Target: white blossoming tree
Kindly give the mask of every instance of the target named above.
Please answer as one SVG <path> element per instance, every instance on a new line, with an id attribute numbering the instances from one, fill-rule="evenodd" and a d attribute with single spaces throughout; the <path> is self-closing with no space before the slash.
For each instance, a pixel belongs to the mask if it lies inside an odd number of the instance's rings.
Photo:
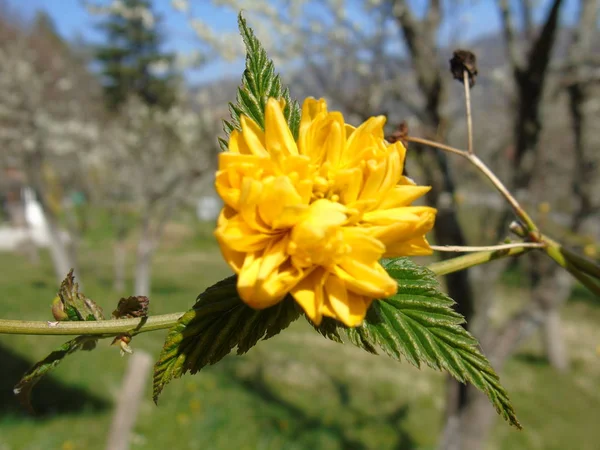
<path id="1" fill-rule="evenodd" d="M 95 163 L 99 195 L 113 213 L 117 243 L 115 247 L 115 289 L 123 291 L 125 240 L 133 231 L 137 238 L 135 281 L 135 295 L 149 295 L 151 283 L 151 260 L 167 223 L 181 206 L 198 198 L 203 189 L 209 185 L 215 165 L 217 146 L 215 135 L 218 130 L 218 121 L 208 107 L 182 103 L 166 111 L 156 110 L 135 99 L 131 99 L 121 110 L 119 115 L 110 120 L 103 128 L 99 141 L 95 149 Z M 135 225 L 131 226 L 127 217 L 134 217 Z"/>
<path id="2" fill-rule="evenodd" d="M 51 310 L 57 322 L 0 319 L 0 333 L 76 335 L 30 369 L 13 389 L 27 405 L 32 387 L 67 356 L 79 350 L 93 350 L 98 340 L 111 337 L 127 352 L 132 338 L 143 332 L 170 329 L 154 369 L 153 388 L 155 402 L 167 384 L 187 373 L 195 373 L 219 361 L 234 350 L 241 355 L 260 342 L 284 331 L 291 323 L 304 317 L 322 337 L 341 343 L 346 341 L 370 353 L 382 352 L 397 360 L 442 371 L 484 393 L 497 411 L 511 426 L 522 428 L 507 392 L 473 335 L 464 327 L 465 317 L 454 309 L 455 301 L 442 290 L 436 278 L 499 259 L 535 252 L 554 261 L 595 293 L 600 295 L 600 267 L 546 235 L 518 199 L 469 146 L 465 150 L 407 133 L 400 138 L 461 157 L 478 169 L 510 207 L 515 218 L 509 229 L 517 236 L 513 242 L 481 247 L 431 245 L 423 235 L 434 226 L 435 208 L 410 205 L 430 189 L 416 185 L 403 175 L 405 146 L 383 140 L 383 118 L 369 118 L 359 129 L 346 124 L 341 113 L 328 111 L 326 100 L 306 99 L 302 108 L 293 100 L 262 45 L 240 13 L 238 24 L 247 51 L 246 66 L 221 146 L 216 186 L 225 205 L 215 233 L 224 257 L 236 275 L 225 278 L 203 291 L 188 311 L 149 316 L 149 303 L 141 284 L 139 295 L 121 299 L 109 320 L 78 288 L 71 273 L 64 280 Z M 187 189 L 212 160 L 201 131 L 212 127 L 186 107 L 157 111 L 130 100 L 124 107 L 119 121 L 105 123 L 97 152 L 96 171 L 113 186 L 116 198 L 124 196 L 139 209 L 142 231 L 138 253 L 148 261 L 177 197 L 174 192 Z M 467 431 L 460 440 L 444 439 L 442 448 L 470 448 L 474 442 L 482 443 L 482 429 L 470 430 L 460 421 L 469 415 L 450 404 L 450 411 L 460 415 L 445 438 Z M 473 56 L 465 51 L 454 54 L 452 75 L 463 82 L 467 106 L 475 73 Z M 409 257 L 429 254 L 434 250 L 471 252 L 421 267 Z M 469 386 L 466 412 L 478 411 L 474 393 Z"/>
<path id="3" fill-rule="evenodd" d="M 444 66 L 452 51 L 451 45 L 461 43 L 460 27 L 468 18 L 468 7 L 435 1 L 421 7 L 403 0 L 327 0 L 316 5 L 308 1 L 249 2 L 240 0 L 222 0 L 213 3 L 229 6 L 232 11 L 243 8 L 254 20 L 257 32 L 272 49 L 275 59 L 285 63 L 295 91 L 325 96 L 357 122 L 375 114 L 385 114 L 393 125 L 407 119 L 411 133 L 449 142 L 466 142 L 462 98 L 450 87 L 451 80 Z M 482 53 L 484 68 L 490 68 L 484 83 L 473 91 L 474 104 L 487 107 L 477 109 L 472 137 L 478 153 L 495 162 L 494 168 L 508 178 L 508 186 L 528 194 L 533 204 L 545 199 L 553 204 L 566 201 L 579 205 L 568 212 L 568 226 L 572 231 L 597 228 L 591 180 L 594 172 L 586 111 L 582 106 L 590 96 L 590 81 L 578 82 L 589 67 L 595 10 L 592 2 L 582 2 L 580 17 L 581 26 L 574 37 L 570 79 L 567 83 L 571 106 L 550 97 L 548 85 L 564 84 L 551 70 L 551 60 L 559 29 L 558 22 L 562 2 L 557 0 L 540 16 L 536 5 L 524 0 L 518 13 L 510 2 L 498 1 L 496 6 L 503 25 L 503 37 L 507 52 L 507 69 L 496 67 L 492 69 Z M 492 326 L 489 319 L 499 303 L 494 301 L 495 286 L 506 266 L 501 263 L 454 274 L 447 278 L 449 292 L 488 352 L 500 365 L 516 350 L 525 337 L 541 327 L 549 361 L 561 371 L 568 367 L 557 308 L 567 300 L 573 286 L 571 278 L 548 262 L 535 259 L 530 274 L 533 284 L 531 300 L 499 327 Z M 468 235 L 458 219 L 457 191 L 472 191 L 474 179 L 463 172 L 468 168 L 441 154 L 431 154 L 426 147 L 413 143 L 411 147 L 419 149 L 417 159 L 423 167 L 422 175 L 434 188 L 428 200 L 439 209 L 435 234 L 437 243 L 462 245 L 473 239 L 501 240 L 508 232 L 509 210 L 489 211 L 474 227 L 481 236 Z M 449 399 L 447 434 L 440 446 L 451 449 L 465 435 L 465 444 L 479 449 L 491 425 L 491 411 L 481 398 L 469 394 L 470 402 L 462 402 L 470 388 L 452 383 Z M 574 172 L 561 165 L 551 172 L 542 169 L 558 157 L 557 144 L 571 145 L 565 135 L 575 133 Z M 195 19 L 197 34 L 218 49 L 227 47 L 229 40 L 211 31 L 209 25 Z M 554 177 L 572 179 L 573 190 L 565 190 L 562 184 L 547 182 Z M 174 5 L 191 16 L 194 5 L 180 0 Z M 563 120 L 569 109 L 574 124 L 573 128 Z M 481 306 L 475 312 L 475 297 Z M 527 57 L 520 47 L 527 48 Z"/>
<path id="4" fill-rule="evenodd" d="M 77 265 L 73 255 L 60 231 L 60 217 L 64 190 L 70 188 L 85 189 L 85 170 L 86 150 L 97 137 L 94 102 L 94 84 L 85 68 L 50 29 L 34 25 L 30 32 L 3 21 L 1 25 L 2 39 L 0 46 L 0 137 L 1 154 L 0 164 L 17 169 L 25 175 L 27 184 L 35 191 L 47 223 L 50 240 L 50 248 L 57 279 L 61 280 L 70 269 Z M 47 24 L 50 22 L 38 20 L 37 24 Z M 72 233 L 71 239 L 77 239 Z"/>
<path id="5" fill-rule="evenodd" d="M 108 42 L 96 49 L 96 58 L 101 65 L 105 96 L 111 112 L 95 150 L 98 180 L 97 193 L 111 210 L 115 228 L 115 245 L 114 286 L 117 291 L 124 291 L 126 247 L 125 239 L 135 234 L 137 241 L 135 279 L 135 295 L 149 295 L 151 283 L 151 259 L 163 233 L 166 224 L 183 204 L 197 200 L 203 188 L 212 177 L 208 174 L 215 168 L 216 137 L 219 131 L 218 111 L 200 95 L 194 95 L 179 82 L 188 66 L 181 63 L 185 56 L 164 52 L 163 47 L 161 20 L 154 10 L 152 2 L 147 0 L 113 0 L 109 1 L 86 1 L 89 12 L 100 21 Z"/>

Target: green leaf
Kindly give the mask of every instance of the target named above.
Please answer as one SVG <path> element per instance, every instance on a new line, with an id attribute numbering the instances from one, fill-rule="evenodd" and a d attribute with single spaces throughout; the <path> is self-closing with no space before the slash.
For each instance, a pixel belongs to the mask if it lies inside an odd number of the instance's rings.
<path id="1" fill-rule="evenodd" d="M 71 270 L 61 284 L 57 298 L 53 300 L 52 310 L 54 317 L 58 320 L 79 321 L 102 320 L 104 319 L 102 310 L 95 302 L 88 298 L 82 293 L 79 292 L 79 285 L 74 281 L 73 268 Z"/>
<path id="2" fill-rule="evenodd" d="M 57 321 L 89 321 L 104 320 L 102 309 L 94 302 L 79 291 L 79 287 L 74 278 L 72 268 L 61 284 L 58 294 L 52 302 L 52 314 Z M 41 361 L 36 364 L 26 373 L 15 387 L 14 392 L 24 406 L 33 412 L 30 401 L 32 389 L 40 380 L 44 376 L 58 365 L 68 355 L 80 350 L 92 351 L 96 346 L 98 338 L 91 336 L 79 336 L 64 344 Z"/>
<path id="3" fill-rule="evenodd" d="M 145 296 L 131 296 L 127 298 L 121 298 L 118 303 L 116 310 L 112 312 L 112 317 L 116 319 L 134 318 L 141 317 L 148 317 L 149 299 Z"/>
<path id="4" fill-rule="evenodd" d="M 255 121 L 263 131 L 265 126 L 265 108 L 269 98 L 285 99 L 284 115 L 294 138 L 298 138 L 301 111 L 297 101 L 291 99 L 288 88 L 283 89 L 279 75 L 275 73 L 273 61 L 269 57 L 252 30 L 248 25 L 240 12 L 238 19 L 239 30 L 244 42 L 246 50 L 246 67 L 243 74 L 242 83 L 238 90 L 236 104 L 229 103 L 232 122 L 224 121 L 224 130 L 227 136 L 235 129 L 240 130 L 240 116 L 245 115 Z M 223 141 L 220 145 L 223 149 Z"/>
<path id="5" fill-rule="evenodd" d="M 257 311 L 246 305 L 239 297 L 237 290 L 237 277 L 233 276 L 223 280 L 209 288 L 198 297 L 198 301 L 190 311 L 186 312 L 168 334 L 160 356 L 154 368 L 153 397 L 156 402 L 165 385 L 173 379 L 178 378 L 187 372 L 196 373 L 207 365 L 215 364 L 237 347 L 237 355 L 245 353 L 261 339 L 268 339 L 279 333 L 300 316 L 293 299 L 289 297 L 269 308 Z"/>
<path id="6" fill-rule="evenodd" d="M 67 342 L 51 353 L 41 361 L 37 363 L 25 373 L 13 390 L 21 403 L 25 407 L 33 413 L 33 409 L 31 405 L 31 392 L 34 387 L 41 379 L 45 375 L 61 363 L 65 357 L 79 350 L 92 350 L 95 348 L 97 339 L 89 336 L 79 336 Z"/>
<path id="7" fill-rule="evenodd" d="M 423 363 L 437 370 L 445 370 L 461 382 L 469 382 L 488 395 L 497 412 L 512 425 L 521 428 L 518 419 L 498 376 L 478 347 L 478 342 L 462 325 L 464 321 L 463 317 L 451 308 L 455 302 L 440 290 L 434 273 L 428 269 L 415 264 L 406 257 L 394 260 L 385 260 L 381 263 L 388 272 L 398 283 L 398 294 L 372 303 L 362 324 L 354 328 L 349 328 L 331 318 L 324 319 L 321 325 L 316 328 L 322 335 L 337 342 L 342 342 L 344 336 L 355 345 L 371 353 L 377 354 L 379 350 L 399 361 L 403 357 L 418 368 Z"/>

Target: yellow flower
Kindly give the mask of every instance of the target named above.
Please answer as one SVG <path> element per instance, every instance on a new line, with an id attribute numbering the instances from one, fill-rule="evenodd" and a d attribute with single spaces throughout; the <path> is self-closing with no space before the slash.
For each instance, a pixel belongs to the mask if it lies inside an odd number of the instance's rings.
<path id="1" fill-rule="evenodd" d="M 373 299 L 387 297 L 396 293 L 398 285 L 377 262 L 383 257 L 431 254 L 431 250 L 424 236 L 433 226 L 436 209 L 409 204 L 426 193 L 430 187 L 417 186 L 402 174 L 406 149 L 399 142 L 390 145 L 383 138 L 384 117 L 371 118 L 357 128 L 346 124 L 340 112 L 328 112 L 325 101 L 310 98 L 304 101 L 298 141 L 294 140 L 282 111 L 283 103 L 269 98 L 265 113 L 265 131 L 247 117 L 241 116 L 241 132 L 232 131 L 227 152 L 219 154 L 219 169 L 216 175 L 216 188 L 224 203 L 215 234 L 226 261 L 238 275 L 238 291 L 243 301 L 255 309 L 273 306 L 290 293 L 314 323 L 319 325 L 324 315 L 335 318 L 349 326 L 355 326 L 361 323 Z"/>

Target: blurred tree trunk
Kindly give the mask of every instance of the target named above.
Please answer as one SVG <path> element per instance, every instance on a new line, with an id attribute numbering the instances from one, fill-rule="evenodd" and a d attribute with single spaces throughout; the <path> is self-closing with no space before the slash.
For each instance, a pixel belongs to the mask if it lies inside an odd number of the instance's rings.
<path id="1" fill-rule="evenodd" d="M 26 219 L 25 214 L 25 204 L 22 192 L 22 186 L 19 186 L 18 190 L 13 188 L 14 189 L 11 196 L 7 202 L 8 222 L 12 227 L 25 230 L 27 237 L 21 245 L 18 251 L 22 252 L 28 259 L 30 264 L 34 265 L 38 265 L 40 261 L 39 251 L 38 247 L 33 238 L 31 228 Z M 20 191 L 20 195 L 16 193 Z"/>
<path id="2" fill-rule="evenodd" d="M 514 74 L 514 78 L 517 88 L 517 114 L 515 118 L 515 157 L 513 163 L 513 190 L 522 191 L 529 188 L 534 177 L 539 173 L 540 152 L 538 145 L 542 126 L 540 118 L 543 93 L 551 54 L 554 44 L 562 0 L 554 0 L 547 20 L 538 38 L 533 44 L 528 64 L 523 64 L 516 56 L 514 37 L 511 33 L 512 26 L 509 8 L 506 0 L 501 0 L 501 10 L 504 18 L 506 42 Z M 566 346 L 562 337 L 562 327 L 558 308 L 565 302 L 570 293 L 570 284 L 563 286 L 553 293 L 546 290 L 545 286 L 554 284 L 555 277 L 560 277 L 559 273 L 560 269 L 556 267 L 549 268 L 536 266 L 542 263 L 536 255 L 530 255 L 530 276 L 532 284 L 532 302 L 538 306 L 544 315 L 542 323 L 542 335 L 548 360 L 557 370 L 566 370 L 568 366 Z M 564 283 L 571 283 L 565 279 Z"/>
<path id="3" fill-rule="evenodd" d="M 566 371 L 569 367 L 569 360 L 562 330 L 562 323 L 559 311 L 557 307 L 552 307 L 547 311 L 543 327 L 543 339 L 544 347 L 549 363 L 556 369 L 560 371 Z M 567 290 L 571 291 L 571 285 Z"/>
<path id="4" fill-rule="evenodd" d="M 43 153 L 40 148 L 27 157 L 25 161 L 27 178 L 36 195 L 47 225 L 50 243 L 50 253 L 56 277 L 58 283 L 61 283 L 72 268 L 76 277 L 81 289 L 82 285 L 81 278 L 72 253 L 69 251 L 68 244 L 61 234 L 58 219 L 50 207 L 46 197 L 48 190 L 43 177 Z M 38 142 L 38 146 L 44 145 Z"/>
<path id="5" fill-rule="evenodd" d="M 126 208 L 114 207 L 111 210 L 112 223 L 115 231 L 115 241 L 113 247 L 113 290 L 119 293 L 123 293 L 126 288 L 126 273 L 127 247 L 126 242 L 131 230 L 128 221 Z"/>
<path id="6" fill-rule="evenodd" d="M 57 221 L 49 215 L 46 215 L 46 219 L 48 227 L 48 231 L 50 240 L 50 253 L 54 268 L 57 281 L 61 282 L 73 267 L 73 270 L 75 265 L 72 259 L 72 255 L 68 250 L 67 246 L 60 232 Z M 79 276 L 77 276 L 78 282 L 81 285 Z"/>
<path id="7" fill-rule="evenodd" d="M 126 248 L 126 242 L 124 238 L 120 236 L 118 236 L 114 245 L 113 251 L 114 253 L 114 258 L 113 267 L 114 271 L 113 286 L 113 290 L 119 293 L 125 292 L 125 282 L 126 260 L 127 253 Z"/>
<path id="8" fill-rule="evenodd" d="M 593 190 L 594 166 L 589 154 L 594 147 L 593 136 L 595 130 L 594 121 L 586 111 L 586 106 L 593 98 L 590 80 L 587 79 L 589 59 L 592 55 L 594 38 L 597 31 L 596 25 L 599 4 L 597 0 L 581 0 L 579 26 L 575 28 L 573 39 L 569 51 L 570 59 L 568 63 L 566 88 L 569 99 L 569 107 L 574 137 L 574 147 L 575 163 L 572 178 L 572 194 L 578 203 L 571 216 L 571 232 L 578 233 L 585 225 L 586 220 L 599 209 L 592 198 Z M 558 308 L 566 301 L 572 290 L 573 280 L 567 276 L 562 290 L 554 293 L 554 300 L 547 309 L 543 332 L 543 341 L 549 363 L 557 369 L 563 371 L 568 369 L 569 364 L 566 346 L 562 337 L 562 327 Z M 564 271 L 555 267 L 553 276 L 565 278 Z"/>
<path id="9" fill-rule="evenodd" d="M 166 225 L 173 215 L 176 207 L 180 205 L 180 200 L 175 196 L 177 192 L 185 191 L 197 180 L 204 176 L 205 171 L 192 168 L 190 170 L 173 178 L 165 187 L 163 191 L 150 197 L 145 207 L 145 211 L 142 216 L 137 252 L 137 259 L 135 271 L 135 295 L 149 296 L 151 291 L 151 273 L 152 259 L 165 230 Z"/>
<path id="10" fill-rule="evenodd" d="M 534 174 L 538 160 L 538 144 L 542 127 L 540 119 L 540 112 L 546 77 L 557 30 L 559 13 L 562 0 L 555 0 L 537 38 L 533 42 L 526 64 L 520 59 L 508 0 L 498 0 L 504 27 L 504 33 L 509 60 L 513 69 L 513 76 L 517 89 L 514 129 L 515 151 L 511 188 L 514 192 L 527 188 Z M 482 333 L 478 336 L 485 354 L 499 373 L 507 359 L 529 335 L 545 321 L 543 305 L 547 308 L 555 301 L 560 302 L 554 284 L 559 280 L 554 267 L 543 270 L 538 267 L 539 273 L 532 275 L 532 302 L 508 321 L 504 327 L 497 331 L 493 329 L 487 317 L 479 317 L 478 330 Z M 469 385 L 461 398 L 449 398 L 459 402 L 454 414 L 449 414 L 441 441 L 438 448 L 442 450 L 479 450 L 484 448 L 496 416 L 487 398 Z M 502 216 L 498 229 L 503 230 L 512 214 L 508 213 Z M 525 36 L 533 36 L 530 22 L 525 21 Z M 560 323 L 555 317 L 552 326 L 559 327 Z M 523 0 L 523 5 L 528 9 L 527 0 Z"/>
<path id="11" fill-rule="evenodd" d="M 430 137 L 442 142 L 446 140 L 449 118 L 444 115 L 443 110 L 447 100 L 447 91 L 450 74 L 444 74 L 439 64 L 440 58 L 437 42 L 437 35 L 442 19 L 442 9 L 440 0 L 432 0 L 423 19 L 418 19 L 413 13 L 405 0 L 394 0 L 392 11 L 402 33 L 410 54 L 419 89 L 425 101 L 425 113 L 422 120 L 425 129 L 429 130 Z M 456 215 L 455 194 L 456 189 L 455 182 L 449 168 L 446 153 L 420 147 L 416 152 L 426 177 L 426 181 L 432 188 L 427 198 L 430 205 L 438 209 L 434 234 L 437 245 L 467 245 L 466 238 Z M 466 319 L 468 323 L 472 317 L 474 309 L 473 293 L 468 270 L 447 275 L 446 280 L 448 295 L 457 302 L 456 308 Z M 448 430 L 454 428 L 459 418 L 461 411 L 467 403 L 467 386 L 448 376 L 446 412 Z M 449 258 L 457 255 L 442 253 L 442 258 Z"/>
<path id="12" fill-rule="evenodd" d="M 156 245 L 156 241 L 151 229 L 149 218 L 144 218 L 142 226 L 137 248 L 137 256 L 135 272 L 135 290 L 134 295 L 150 296 L 151 286 L 151 281 L 152 259 Z"/>

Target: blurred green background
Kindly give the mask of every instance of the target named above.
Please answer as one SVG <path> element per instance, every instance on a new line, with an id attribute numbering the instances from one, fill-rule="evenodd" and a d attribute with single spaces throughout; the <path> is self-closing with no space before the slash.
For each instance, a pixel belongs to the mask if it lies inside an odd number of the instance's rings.
<path id="1" fill-rule="evenodd" d="M 240 7 L 296 99 L 321 96 L 353 126 L 380 114 L 387 117 L 385 133 L 390 142 L 408 133 L 465 149 L 468 139 L 464 90 L 447 68 L 456 49 L 469 49 L 477 56 L 478 76 L 471 93 L 474 150 L 522 203 L 544 233 L 597 261 L 600 256 L 600 43 L 597 0 L 486 0 L 474 2 L 423 0 L 92 0 L 0 0 L 0 318 L 47 320 L 61 279 L 73 267 L 86 295 L 98 302 L 109 315 L 122 295 L 150 295 L 152 315 L 187 310 L 206 287 L 230 274 L 211 235 L 221 204 L 212 187 L 220 149 L 216 143 L 243 73 L 245 52 L 235 24 Z M 454 275 L 446 287 L 499 372 L 525 430 L 518 432 L 490 414 L 491 406 L 467 389 L 467 396 L 446 396 L 446 376 L 325 340 L 301 320 L 242 357 L 228 357 L 221 363 L 168 385 L 157 408 L 150 399 L 150 373 L 146 374 L 146 391 L 131 441 L 131 449 L 428 449 L 459 450 L 528 449 L 599 449 L 600 441 L 600 300 L 587 293 L 550 260 L 525 257 L 515 263 L 504 260 Z M 18 405 L 12 390 L 25 370 L 69 338 L 0 336 L 0 450 L 43 449 L 104 449 L 128 360 L 107 339 L 93 353 L 75 353 L 34 390 L 33 403 L 39 415 L 31 417 Z M 404 172 L 421 184 L 433 186 L 424 201 L 439 210 L 431 241 L 454 245 L 492 245 L 506 239 L 513 216 L 489 183 L 464 160 L 411 143 Z M 132 346 L 158 357 L 165 331 L 135 337 Z M 447 441 L 440 438 L 457 413 L 462 419 Z"/>
<path id="2" fill-rule="evenodd" d="M 194 376 L 186 376 L 169 384 L 156 407 L 151 400 L 151 374 L 147 373 L 147 387 L 132 438 L 132 449 L 162 449 L 172 447 L 183 449 L 434 449 L 442 426 L 444 402 L 444 376 L 429 369 L 418 370 L 405 363 L 398 363 L 385 356 L 373 356 L 351 346 L 326 341 L 301 319 L 280 335 L 261 343 L 243 357 L 231 356 Z M 65 341 L 64 337 L 0 336 L 0 450 L 103 449 L 127 362 L 109 340 L 103 340 L 95 351 L 73 354 L 34 390 L 33 403 L 39 415 L 31 418 L 18 404 L 11 389 L 28 367 Z M 600 342 L 600 303 L 578 288 L 564 312 L 566 338 L 572 360 L 572 370 L 564 375 L 552 370 L 541 355 L 537 338 L 532 338 L 508 364 L 501 378 L 511 397 L 525 430 L 518 432 L 499 420 L 496 424 L 488 449 L 597 449 L 600 438 L 597 413 L 600 409 L 600 356 L 595 351 Z M 170 224 L 153 265 L 152 315 L 189 309 L 201 290 L 229 274 L 211 234 L 211 225 L 183 221 Z M 19 255 L 0 253 L 0 285 L 3 318 L 50 320 L 50 303 L 58 288 L 48 256 L 43 252 L 40 265 L 35 267 Z M 99 303 L 108 314 L 120 296 L 112 290 L 112 251 L 103 244 L 104 223 L 101 218 L 94 220 L 88 238 L 81 243 L 81 273 L 85 280 L 85 294 Z M 524 293 L 520 273 L 512 271 L 505 274 L 498 299 L 509 309 Z M 145 349 L 157 357 L 166 332 L 152 332 L 134 338 L 133 349 Z"/>

